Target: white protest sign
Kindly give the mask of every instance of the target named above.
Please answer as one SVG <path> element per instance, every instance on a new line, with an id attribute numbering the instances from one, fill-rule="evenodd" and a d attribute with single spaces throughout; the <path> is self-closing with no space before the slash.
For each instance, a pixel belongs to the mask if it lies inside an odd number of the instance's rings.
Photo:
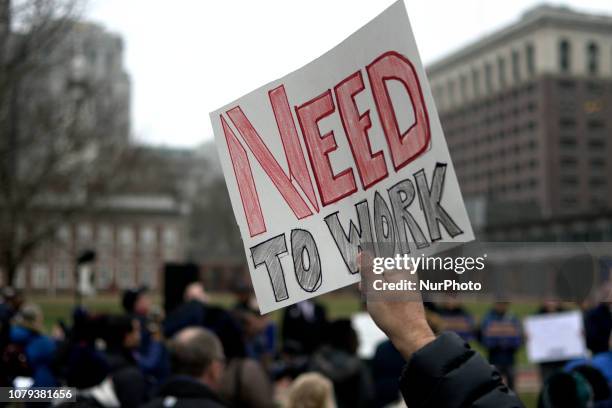
<path id="1" fill-rule="evenodd" d="M 544 362 L 561 361 L 585 356 L 587 352 L 584 336 L 584 332 L 582 314 L 578 311 L 566 312 L 532 316 L 526 318 L 524 322 L 525 333 L 527 337 L 527 352 L 529 361 L 536 363 Z"/>
<path id="2" fill-rule="evenodd" d="M 358 354 L 360 358 L 369 359 L 373 358 L 377 348 L 383 341 L 387 340 L 387 336 L 385 334 L 375 323 L 369 314 L 365 312 L 361 312 L 353 315 L 351 319 L 353 327 L 358 336 L 359 342 Z"/>
<path id="3" fill-rule="evenodd" d="M 270 83 L 211 113 L 214 134 L 234 212 L 243 238 L 253 284 L 262 314 L 360 281 L 356 256 L 362 242 L 390 242 L 401 253 L 432 254 L 437 242 L 465 242 L 473 240 L 473 235 L 426 76 L 418 52 L 404 5 L 398 1 L 335 48 L 297 71 Z"/>

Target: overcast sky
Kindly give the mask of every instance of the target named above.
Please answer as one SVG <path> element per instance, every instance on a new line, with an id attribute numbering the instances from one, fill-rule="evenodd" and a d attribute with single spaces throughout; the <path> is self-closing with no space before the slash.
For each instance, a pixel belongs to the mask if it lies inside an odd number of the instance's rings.
<path id="1" fill-rule="evenodd" d="M 181 147 L 195 146 L 213 137 L 208 113 L 266 83 L 297 69 L 330 49 L 385 9 L 394 0 L 280 0 L 276 1 L 182 0 L 90 0 L 87 17 L 122 35 L 126 44 L 125 64 L 132 81 L 132 126 L 134 135 L 139 141 Z M 495 29 L 514 21 L 527 9 L 542 2 L 534 0 L 489 1 L 484 0 L 404 0 L 423 61 L 427 64 Z M 568 0 L 554 3 L 574 7 L 580 10 L 612 14 L 612 0 Z"/>

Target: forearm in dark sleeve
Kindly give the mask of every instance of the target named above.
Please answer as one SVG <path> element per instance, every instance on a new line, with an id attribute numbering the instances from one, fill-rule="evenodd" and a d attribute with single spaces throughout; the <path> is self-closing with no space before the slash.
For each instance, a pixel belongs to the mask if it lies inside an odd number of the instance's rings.
<path id="1" fill-rule="evenodd" d="M 400 388 L 407 405 L 411 408 L 458 408 L 467 406 L 477 408 L 522 408 L 523 405 L 515 394 L 504 385 L 498 372 L 481 356 L 473 350 L 460 337 L 453 333 L 443 333 L 434 341 L 428 344 L 412 355 L 405 368 L 400 379 Z"/>

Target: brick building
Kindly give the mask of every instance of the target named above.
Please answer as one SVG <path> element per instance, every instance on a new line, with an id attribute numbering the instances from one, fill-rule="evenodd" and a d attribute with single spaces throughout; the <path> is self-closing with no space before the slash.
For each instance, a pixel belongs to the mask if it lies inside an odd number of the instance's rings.
<path id="1" fill-rule="evenodd" d="M 180 262 L 184 260 L 186 218 L 185 214 L 186 210 L 176 199 L 167 195 L 145 195 L 141 194 L 109 197 L 105 202 L 71 217 L 70 221 L 58 227 L 54 237 L 48 240 L 36 250 L 21 267 L 17 272 L 16 287 L 41 291 L 68 291 L 74 289 L 76 260 L 84 250 L 95 250 L 96 259 L 93 265 L 93 279 L 96 289 L 103 291 L 129 288 L 138 285 L 146 285 L 150 288 L 157 289 L 161 288 L 163 267 L 166 262 Z"/>
<path id="2" fill-rule="evenodd" d="M 540 6 L 525 13 L 520 20 L 446 57 L 428 67 L 428 73 L 455 168 L 466 200 L 485 200 L 488 213 L 487 227 L 525 223 L 525 229 L 533 221 L 540 223 L 550 221 L 539 236 L 551 238 L 565 236 L 565 232 L 552 232 L 557 222 L 573 224 L 593 220 L 594 224 L 581 228 L 586 230 L 595 229 L 612 238 L 612 87 L 612 17 L 585 14 L 561 7 Z"/>

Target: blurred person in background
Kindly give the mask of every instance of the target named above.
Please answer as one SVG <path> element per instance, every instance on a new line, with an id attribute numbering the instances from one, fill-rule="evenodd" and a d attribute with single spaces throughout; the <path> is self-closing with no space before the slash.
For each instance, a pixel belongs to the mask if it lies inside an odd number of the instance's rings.
<path id="1" fill-rule="evenodd" d="M 374 407 L 384 407 L 400 399 L 398 380 L 406 363 L 401 354 L 389 340 L 385 340 L 378 345 L 376 349 L 370 365 L 375 391 Z"/>
<path id="2" fill-rule="evenodd" d="M 14 317 L 9 336 L 9 348 L 13 348 L 12 352 L 17 359 L 22 360 L 25 356 L 25 363 L 31 374 L 33 387 L 53 387 L 59 384 L 52 370 L 52 366 L 54 361 L 57 348 L 56 342 L 50 337 L 44 334 L 43 324 L 44 320 L 42 311 L 38 305 L 32 304 L 25 304 Z"/>
<path id="3" fill-rule="evenodd" d="M 274 392 L 272 384 L 268 374 L 261 363 L 251 358 L 241 355 L 232 355 L 228 353 L 226 357 L 226 365 L 219 390 L 219 394 L 222 398 L 230 407 L 259 408 L 269 408 L 275 406 L 274 399 Z"/>
<path id="4" fill-rule="evenodd" d="M 168 407 L 187 408 L 221 408 L 226 406 L 218 396 L 218 392 L 223 377 L 225 357 L 221 343 L 216 335 L 209 330 L 199 327 L 190 327 L 181 330 L 170 340 L 168 345 L 171 362 L 172 375 L 158 391 L 154 399 L 144 406 L 147 408 Z"/>
<path id="5" fill-rule="evenodd" d="M 286 403 L 282 405 L 286 408 L 336 408 L 334 400 L 333 385 L 329 379 L 318 373 L 305 373 L 296 378 L 294 382 L 290 385 Z"/>
<path id="6" fill-rule="evenodd" d="M 135 356 L 140 345 L 140 324 L 138 320 L 125 315 L 111 315 L 106 318 L 104 327 L 103 338 L 105 345 L 104 355 L 109 367 L 109 373 L 115 393 L 122 407 L 136 407 L 143 403 L 147 396 L 147 383 L 144 375 L 139 367 Z"/>
<path id="7" fill-rule="evenodd" d="M 480 331 L 480 341 L 487 350 L 489 362 L 495 366 L 504 377 L 506 383 L 510 389 L 514 389 L 515 367 L 515 357 L 518 350 L 521 346 L 523 342 L 522 337 L 521 323 L 517 317 L 509 311 L 509 302 L 495 302 L 492 309 L 485 315 L 482 321 Z"/>
<path id="8" fill-rule="evenodd" d="M 249 308 L 249 304 L 253 296 L 253 291 L 252 286 L 248 283 L 244 281 L 240 281 L 234 286 L 233 291 L 234 298 L 235 302 L 234 305 L 234 309 Z"/>
<path id="9" fill-rule="evenodd" d="M 601 372 L 596 368 L 590 365 L 583 364 L 575 367 L 569 372 L 579 373 L 587 381 L 591 388 L 593 395 L 594 408 L 612 408 L 612 391 L 607 380 Z"/>
<path id="10" fill-rule="evenodd" d="M 584 313 L 584 325 L 587 348 L 595 355 L 601 353 L 609 351 L 610 337 L 612 330 L 612 314 L 610 310 L 610 304 L 607 302 L 599 302 L 596 306 L 586 310 Z"/>
<path id="11" fill-rule="evenodd" d="M 239 303 L 234 310 L 234 314 L 240 323 L 244 334 L 246 353 L 247 356 L 261 362 L 266 369 L 270 367 L 277 354 L 277 338 L 278 332 L 276 324 L 268 315 L 260 315 L 259 308 L 255 297 L 251 293 L 251 296 L 247 302 Z"/>
<path id="12" fill-rule="evenodd" d="M 206 328 L 210 330 L 217 335 L 222 344 L 226 354 L 244 356 L 245 352 L 244 347 L 243 334 L 237 321 L 229 312 L 220 307 L 210 304 L 203 285 L 199 282 L 190 283 L 185 289 L 184 294 L 184 302 L 172 311 L 165 319 L 163 325 L 163 331 L 166 338 L 170 338 L 184 328 L 195 326 Z"/>
<path id="13" fill-rule="evenodd" d="M 259 315 L 257 305 L 253 299 L 234 310 L 233 313 L 240 325 L 240 331 L 242 335 L 242 342 L 236 347 L 237 342 L 232 343 L 225 353 L 226 359 L 226 365 L 219 392 L 224 401 L 231 407 L 260 408 L 274 407 L 274 398 L 273 387 L 266 368 L 263 364 L 264 356 L 261 349 L 256 355 L 254 351 L 254 341 L 263 333 L 266 326 L 267 317 Z"/>
<path id="14" fill-rule="evenodd" d="M 152 301 L 146 286 L 142 286 L 138 288 L 129 289 L 124 292 L 122 299 L 122 306 L 127 315 L 132 318 L 138 320 L 140 328 L 140 344 L 137 351 L 136 358 L 140 367 L 146 375 L 153 378 L 155 383 L 161 381 L 169 374 L 169 360 L 162 340 L 161 322 L 154 318 L 152 311 Z"/>
<path id="15" fill-rule="evenodd" d="M 4 354 L 10 341 L 10 337 L 11 321 L 20 308 L 23 303 L 23 298 L 20 292 L 9 286 L 1 288 L 0 293 L 0 357 L 3 361 L 5 358 Z M 2 364 L 0 364 L 0 386 L 10 386 L 10 375 L 6 361 Z"/>
<path id="16" fill-rule="evenodd" d="M 437 310 L 442 322 L 441 326 L 442 330 L 451 331 L 457 333 L 464 341 L 468 342 L 474 340 L 476 336 L 476 325 L 473 316 L 466 310 L 458 299 L 456 295 L 448 295 Z"/>
<path id="17" fill-rule="evenodd" d="M 328 323 L 326 310 L 323 306 L 311 299 L 308 299 L 289 306 L 285 309 L 282 322 L 282 332 L 281 336 L 284 343 L 290 340 L 300 344 L 304 353 L 309 354 L 313 352 L 322 344 Z"/>
<path id="18" fill-rule="evenodd" d="M 73 325 L 66 333 L 58 348 L 55 365 L 56 371 L 65 380 L 65 385 L 82 390 L 91 388 L 99 384 L 106 378 L 110 371 L 110 367 L 103 350 L 98 347 L 98 341 L 103 336 L 106 329 L 106 316 L 100 315 L 91 315 L 85 312 L 83 308 L 78 308 L 73 315 Z"/>
<path id="19" fill-rule="evenodd" d="M 538 408 L 589 408 L 594 407 L 593 391 L 587 380 L 580 374 L 576 372 L 570 373 L 562 372 L 558 372 L 551 375 L 545 382 L 538 399 Z"/>
<path id="20" fill-rule="evenodd" d="M 331 380 L 334 386 L 334 391 L 336 402 L 339 408 L 350 407 L 369 407 L 374 397 L 374 390 L 371 375 L 366 366 L 357 355 L 358 343 L 358 337 L 349 319 L 340 319 L 329 324 L 326 333 L 326 338 L 323 345 L 312 355 L 310 370 L 321 373 Z"/>
<path id="21" fill-rule="evenodd" d="M 497 370 L 453 332 L 445 332 L 436 337 L 427 321 L 424 305 L 419 301 L 387 301 L 381 298 L 373 300 L 366 297 L 368 312 L 376 324 L 386 335 L 407 362 L 400 377 L 399 387 L 407 407 L 434 408 L 475 407 L 482 408 L 520 408 L 525 407 L 511 389 L 504 385 Z M 384 278 L 393 283 L 395 275 L 386 272 Z M 362 273 L 372 273 L 366 268 Z"/>
<path id="22" fill-rule="evenodd" d="M 288 392 L 288 388 L 295 378 L 308 371 L 309 365 L 309 356 L 303 353 L 301 345 L 293 341 L 289 340 L 283 344 L 278 357 L 272 364 L 270 370 L 271 377 L 274 383 L 275 392 L 280 398 Z"/>

